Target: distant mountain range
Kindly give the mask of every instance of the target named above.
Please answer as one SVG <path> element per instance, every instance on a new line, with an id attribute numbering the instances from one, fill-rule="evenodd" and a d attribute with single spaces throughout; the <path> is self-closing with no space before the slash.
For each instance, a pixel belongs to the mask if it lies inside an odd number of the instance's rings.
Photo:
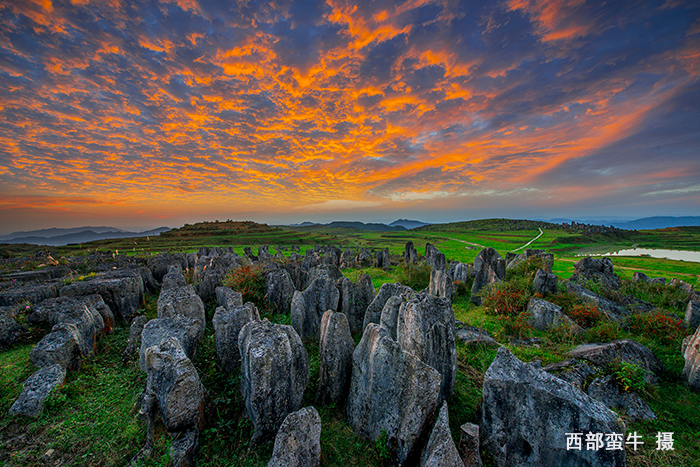
<path id="1" fill-rule="evenodd" d="M 308 221 L 297 224 L 290 224 L 289 227 L 300 228 L 306 230 L 312 230 L 318 228 L 332 228 L 355 229 L 369 231 L 401 231 L 424 226 L 429 224 L 419 221 L 403 219 L 398 219 L 390 224 L 378 223 L 365 223 L 357 221 L 334 221 L 326 224 L 309 222 Z"/>
<path id="2" fill-rule="evenodd" d="M 56 246 L 84 243 L 97 240 L 150 236 L 154 236 L 166 231 L 171 230 L 169 227 L 162 227 L 141 232 L 132 232 L 112 227 L 106 227 L 83 227 L 62 229 L 56 228 L 19 232 L 0 237 L 0 243 L 13 243 L 11 244 L 24 243 L 37 245 Z"/>
<path id="3" fill-rule="evenodd" d="M 700 216 L 684 216 L 680 217 L 664 216 L 656 216 L 631 220 L 627 219 L 623 220 L 609 219 L 603 219 L 599 220 L 589 219 L 585 220 L 581 219 L 566 219 L 562 218 L 548 219 L 548 222 L 556 223 L 560 224 L 564 223 L 579 222 L 594 225 L 603 225 L 607 226 L 611 225 L 617 228 L 629 230 L 647 230 L 686 226 L 700 226 Z"/>

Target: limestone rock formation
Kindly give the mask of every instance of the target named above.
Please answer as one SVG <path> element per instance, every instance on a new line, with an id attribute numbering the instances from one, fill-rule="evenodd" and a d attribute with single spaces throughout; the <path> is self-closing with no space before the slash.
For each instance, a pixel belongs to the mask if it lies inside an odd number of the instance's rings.
<path id="1" fill-rule="evenodd" d="M 309 377 L 309 364 L 308 355 L 299 336 L 291 326 L 273 324 L 266 319 L 260 321 L 252 321 L 245 325 L 239 335 L 239 349 L 241 357 L 242 380 L 241 384 L 247 412 L 254 425 L 254 430 L 251 440 L 253 446 L 274 436 L 287 415 L 299 409 Z"/>
<path id="2" fill-rule="evenodd" d="M 20 415 L 37 419 L 43 410 L 44 404 L 53 389 L 62 386 L 64 382 L 66 374 L 65 368 L 58 364 L 54 364 L 40 369 L 31 375 L 23 384 L 23 388 L 21 394 L 9 409 L 9 415 Z"/>
<path id="3" fill-rule="evenodd" d="M 309 286 L 303 291 L 295 291 L 291 303 L 291 323 L 294 328 L 302 339 L 313 338 L 318 337 L 319 326 L 322 314 L 329 309 L 335 311 L 338 309 L 339 297 L 340 294 L 333 280 L 327 277 L 320 277 L 313 280 Z"/>
<path id="4" fill-rule="evenodd" d="M 415 264 L 418 260 L 418 254 L 416 249 L 412 241 L 408 241 L 405 245 L 403 256 L 402 256 L 405 264 Z"/>
<path id="5" fill-rule="evenodd" d="M 558 276 L 542 269 L 538 269 L 535 274 L 533 284 L 534 292 L 544 295 L 551 293 L 557 292 Z"/>
<path id="6" fill-rule="evenodd" d="M 239 334 L 241 330 L 248 322 L 261 320 L 257 308 L 249 302 L 244 305 L 233 305 L 228 308 L 220 307 L 216 309 L 212 321 L 214 332 L 218 360 L 224 370 L 229 373 L 240 367 L 240 356 L 238 344 Z"/>
<path id="7" fill-rule="evenodd" d="M 449 274 L 443 271 L 444 270 L 433 269 L 430 274 L 429 291 L 430 295 L 451 300 L 453 292 L 454 286 L 453 282 Z"/>
<path id="8" fill-rule="evenodd" d="M 321 418 L 314 407 L 305 407 L 297 411 L 289 414 L 284 420 L 275 439 L 272 457 L 266 467 L 319 467 L 321 458 L 321 445 L 320 441 L 321 431 Z"/>
<path id="9" fill-rule="evenodd" d="M 204 305 L 201 299 L 197 294 L 193 286 L 186 286 L 167 289 L 162 290 L 157 302 L 157 314 L 158 318 L 166 318 L 176 316 L 183 316 L 195 320 L 197 324 L 198 331 L 197 336 L 200 341 L 204 334 L 206 323 L 206 319 Z"/>
<path id="10" fill-rule="evenodd" d="M 532 327 L 539 330 L 545 330 L 551 327 L 560 325 L 564 323 L 580 331 L 580 328 L 567 316 L 563 313 L 561 308 L 557 305 L 542 299 L 533 296 L 529 301 L 527 307 L 527 311 L 530 315 L 529 321 Z"/>
<path id="11" fill-rule="evenodd" d="M 339 291 L 339 311 L 343 312 L 347 317 L 350 327 L 350 329 L 353 334 L 362 332 L 362 329 L 365 313 L 369 305 L 374 299 L 375 293 L 371 278 L 366 274 L 361 274 L 355 284 L 348 278 L 342 277 L 337 281 L 336 285 Z"/>
<path id="12" fill-rule="evenodd" d="M 296 290 L 289 272 L 284 269 L 280 269 L 269 272 L 266 276 L 266 291 L 265 298 L 272 312 L 283 314 L 290 312 L 290 306 L 293 295 Z"/>
<path id="13" fill-rule="evenodd" d="M 220 286 L 215 289 L 217 301 L 219 305 L 227 309 L 234 306 L 239 306 L 243 305 L 242 296 L 239 292 L 236 292 L 228 287 Z"/>
<path id="14" fill-rule="evenodd" d="M 146 350 L 151 347 L 159 345 L 163 343 L 171 337 L 176 339 L 188 358 L 192 358 L 196 350 L 197 343 L 199 342 L 199 333 L 200 329 L 199 324 L 196 320 L 180 315 L 171 317 L 154 319 L 147 322 L 141 334 L 141 343 L 139 361 L 139 366 L 142 371 L 146 371 Z"/>
<path id="15" fill-rule="evenodd" d="M 422 453 L 420 463 L 421 467 L 464 467 L 464 464 L 452 438 L 449 425 L 448 408 L 445 401 L 440 410 L 436 421 L 431 432 L 429 439 Z"/>
<path id="16" fill-rule="evenodd" d="M 657 418 L 652 410 L 637 393 L 630 391 L 625 391 L 610 375 L 597 378 L 591 382 L 587 389 L 588 395 L 597 400 L 603 403 L 606 407 L 617 410 L 624 410 L 631 422 L 643 420 L 652 420 Z"/>
<path id="17" fill-rule="evenodd" d="M 319 404 L 336 403 L 344 399 L 349 388 L 352 365 L 352 356 L 354 349 L 354 342 L 352 338 L 347 318 L 345 314 L 328 310 L 324 313 L 321 321 L 319 354 L 320 366 L 318 388 L 316 399 Z"/>
<path id="18" fill-rule="evenodd" d="M 700 391 L 700 327 L 698 327 L 692 336 L 687 336 L 683 341 L 682 350 L 682 354 L 684 358 L 685 364 L 681 375 L 691 389 L 695 391 Z"/>
<path id="19" fill-rule="evenodd" d="M 57 364 L 61 367 L 68 370 L 79 370 L 82 364 L 82 356 L 80 346 L 80 332 L 74 324 L 56 324 L 49 333 L 44 336 L 30 352 L 30 360 L 32 364 L 39 368 L 45 368 Z"/>
<path id="20" fill-rule="evenodd" d="M 487 371 L 484 379 L 480 429 L 481 447 L 491 459 L 494 466 L 554 466 L 603 465 L 612 467 L 625 465 L 625 451 L 605 450 L 567 450 L 567 433 L 615 433 L 624 436 L 624 426 L 617 416 L 602 404 L 571 385 L 533 366 L 522 363 L 506 347 L 501 347 L 494 361 Z"/>
<path id="21" fill-rule="evenodd" d="M 636 364 L 643 368 L 647 371 L 647 383 L 654 384 L 658 381 L 657 378 L 663 371 L 663 364 L 654 354 L 650 349 L 633 340 L 626 339 L 600 344 L 582 344 L 571 350 L 569 353 L 573 358 L 578 358 L 587 360 L 599 366 L 604 367 L 615 361 L 619 363 L 623 362 Z"/>
<path id="22" fill-rule="evenodd" d="M 410 287 L 404 286 L 399 283 L 386 283 L 381 286 L 379 291 L 367 308 L 363 322 L 363 330 L 371 323 L 379 324 L 383 308 L 389 298 L 393 296 L 398 296 L 402 294 L 411 294 L 415 292 Z"/>
<path id="23" fill-rule="evenodd" d="M 376 440 L 385 430 L 387 438 L 387 445 L 391 450 L 395 463 L 402 464 L 417 447 L 416 443 L 420 436 L 426 433 L 437 409 L 440 387 L 441 375 L 434 369 L 403 349 L 389 337 L 386 330 L 377 324 L 371 323 L 365 328 L 363 336 L 353 354 L 353 369 L 347 407 L 347 419 L 354 432 L 365 439 Z"/>
<path id="24" fill-rule="evenodd" d="M 471 295 L 470 299 L 472 303 L 479 305 L 482 303 L 479 293 L 481 289 L 488 285 L 505 279 L 506 266 L 505 261 L 495 249 L 489 247 L 480 251 L 474 262 L 475 276 L 471 291 Z"/>
<path id="25" fill-rule="evenodd" d="M 585 257 L 575 263 L 574 266 L 575 271 L 570 280 L 574 281 L 587 280 L 598 282 L 607 287 L 616 290 L 620 288 L 620 283 L 619 278 L 613 273 L 613 264 L 610 258 L 603 258 Z"/>

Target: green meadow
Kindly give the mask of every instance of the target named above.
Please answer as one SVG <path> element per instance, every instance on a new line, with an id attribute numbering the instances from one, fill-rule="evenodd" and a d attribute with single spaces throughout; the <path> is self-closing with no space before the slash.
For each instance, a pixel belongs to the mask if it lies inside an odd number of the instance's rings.
<path id="1" fill-rule="evenodd" d="M 579 255 L 593 252 L 602 253 L 618 248 L 637 246 L 700 251 L 700 228 L 586 234 L 543 223 L 513 225 L 509 220 L 494 220 L 449 224 L 405 232 L 370 232 L 351 229 L 309 229 L 302 231 L 250 223 L 227 222 L 194 224 L 151 238 L 111 240 L 64 247 L 38 247 L 27 245 L 0 245 L 2 257 L 24 257 L 23 269 L 42 268 L 44 260 L 35 256 L 38 250 L 48 250 L 56 262 L 66 262 L 65 257 L 105 251 L 147 256 L 163 251 L 192 252 L 203 246 L 233 247 L 241 255 L 244 247 L 268 244 L 274 253 L 278 244 L 287 248 L 283 253 L 288 256 L 292 245 L 298 245 L 302 254 L 316 244 L 330 244 L 353 248 L 389 249 L 392 254 L 400 256 L 407 241 L 412 241 L 420 254 L 428 242 L 436 245 L 449 261 L 472 262 L 482 247 L 493 247 L 503 256 L 510 252 L 521 252 L 526 244 L 543 233 L 527 247 L 542 249 L 555 253 L 554 272 L 564 279 L 572 274 Z M 41 416 L 35 421 L 5 415 L 21 390 L 21 384 L 34 370 L 29 362 L 29 353 L 43 331 L 37 328 L 29 337 L 0 354 L 0 465 L 32 466 L 47 465 L 125 466 L 145 443 L 146 429 L 138 416 L 140 394 L 145 385 L 145 375 L 139 371 L 135 358 L 125 362 L 122 356 L 129 330 L 123 325 L 100 341 L 97 355 L 77 372 L 68 374 L 65 385 L 51 395 Z M 679 378 L 683 363 L 679 344 L 688 331 L 678 324 L 643 318 L 623 328 L 599 317 L 578 336 L 563 328 L 540 332 L 525 325 L 517 305 L 512 315 L 504 314 L 493 300 L 477 307 L 470 302 L 468 284 L 452 300 L 457 321 L 485 329 L 524 361 L 540 360 L 543 365 L 565 359 L 568 351 L 580 343 L 632 338 L 651 348 L 666 366 L 659 385 L 642 387 L 640 394 L 657 414 L 655 421 L 629 423 L 628 430 L 642 433 L 647 443 L 640 451 L 626 451 L 629 466 L 699 466 L 700 430 L 700 394 L 689 391 Z M 266 466 L 272 451 L 272 442 L 249 450 L 248 441 L 253 431 L 239 390 L 240 374 L 226 374 L 217 363 L 211 318 L 217 305 L 212 301 L 205 303 L 208 323 L 205 336 L 193 360 L 211 397 L 211 409 L 201 433 L 197 461 L 202 466 Z M 322 420 L 322 466 L 389 466 L 389 460 L 382 440 L 362 440 L 354 434 L 345 419 L 343 406 L 318 407 Z M 654 303 L 664 315 L 680 314 L 677 291 L 638 286 L 630 280 L 635 270 L 653 277 L 678 278 L 700 288 L 700 264 L 643 257 L 611 257 L 617 274 L 621 277 L 625 292 Z M 459 341 L 455 393 L 448 402 L 452 435 L 459 441 L 459 426 L 467 422 L 477 423 L 484 375 L 496 354 L 496 347 L 467 347 Z M 343 270 L 344 275 L 354 281 L 363 273 L 369 274 L 377 291 L 385 282 L 403 282 L 418 290 L 427 286 L 426 270 L 399 265 L 387 270 L 372 268 Z M 504 285 L 522 302 L 531 296 L 532 270 L 525 268 L 509 274 Z M 311 375 L 303 405 L 313 405 L 319 374 L 318 342 L 305 342 L 310 359 Z M 169 466 L 169 435 L 160 429 L 154 456 L 142 465 Z M 674 431 L 675 451 L 656 451 L 652 440 L 658 431 Z M 569 313 L 574 313 L 580 304 L 562 289 L 553 298 Z M 148 295 L 140 313 L 154 318 L 157 296 Z M 275 322 L 289 324 L 289 315 L 264 315 Z M 537 339 L 538 345 L 517 344 L 521 338 Z"/>

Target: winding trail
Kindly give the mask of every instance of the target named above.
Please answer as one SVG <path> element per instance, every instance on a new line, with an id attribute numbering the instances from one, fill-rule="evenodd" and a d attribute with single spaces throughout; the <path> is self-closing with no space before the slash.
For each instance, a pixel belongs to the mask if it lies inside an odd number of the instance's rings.
<path id="1" fill-rule="evenodd" d="M 540 229 L 540 234 L 531 240 L 526 244 L 516 249 L 512 250 L 513 251 L 517 251 L 523 249 L 528 246 L 543 235 L 543 233 L 542 229 L 538 227 L 539 231 Z"/>

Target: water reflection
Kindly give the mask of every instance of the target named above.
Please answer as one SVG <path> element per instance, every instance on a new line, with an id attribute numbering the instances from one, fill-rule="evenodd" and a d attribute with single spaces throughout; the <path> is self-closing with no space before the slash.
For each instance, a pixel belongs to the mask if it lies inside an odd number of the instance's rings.
<path id="1" fill-rule="evenodd" d="M 695 262 L 700 262 L 700 252 L 679 250 L 654 249 L 634 248 L 632 249 L 623 249 L 615 252 L 607 253 L 602 256 L 648 256 L 656 258 L 662 258 Z"/>

